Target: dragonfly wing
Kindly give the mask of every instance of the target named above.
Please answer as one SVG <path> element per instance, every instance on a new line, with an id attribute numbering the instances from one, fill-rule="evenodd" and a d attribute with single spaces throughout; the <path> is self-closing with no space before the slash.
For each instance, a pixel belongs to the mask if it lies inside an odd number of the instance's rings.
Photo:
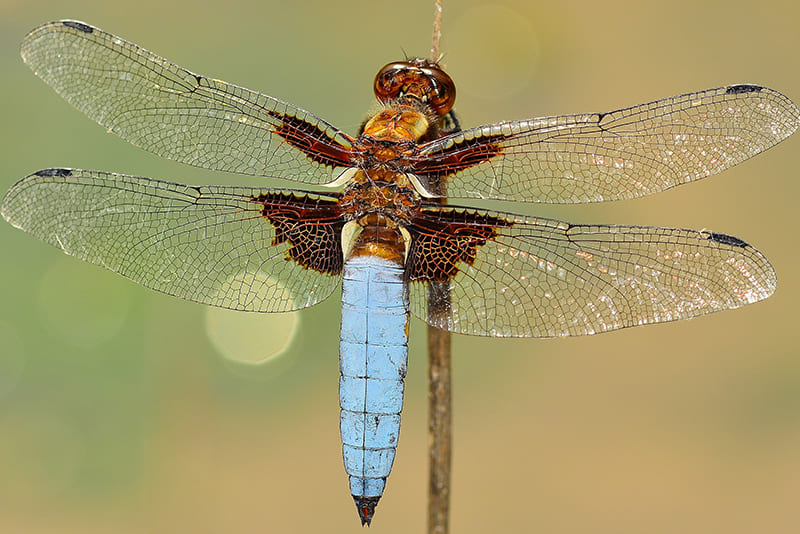
<path id="1" fill-rule="evenodd" d="M 800 109 L 780 92 L 759 86 L 741 84 L 681 95 L 607 113 L 559 116 L 497 123 L 468 130 L 426 143 L 412 163 L 416 174 L 431 183 L 445 180 L 448 198 L 478 198 L 555 203 L 581 203 L 635 198 L 655 193 L 716 174 L 771 147 L 795 132 L 800 124 Z"/>
<path id="2" fill-rule="evenodd" d="M 776 274 L 766 258 L 747 243 L 731 236 L 706 231 L 628 226 L 576 225 L 546 219 L 524 218 L 508 214 L 472 212 L 456 208 L 423 209 L 411 230 L 412 240 L 409 269 L 412 314 L 434 326 L 462 334 L 505 337 L 545 337 L 586 335 L 639 325 L 684 319 L 741 306 L 767 298 L 776 288 Z M 429 318 L 427 304 L 429 282 L 443 282 L 450 285 L 449 312 Z"/>
<path id="3" fill-rule="evenodd" d="M 13 225 L 71 255 L 114 271 L 146 287 L 195 302 L 237 310 L 265 312 L 283 312 L 311 306 L 327 298 L 338 285 L 342 268 L 341 227 L 335 201 L 318 195 L 300 195 L 240 187 L 195 187 L 119 174 L 73 169 L 46 169 L 22 179 L 7 193 L 2 204 L 2 215 Z"/>
<path id="4" fill-rule="evenodd" d="M 326 122 L 303 110 L 269 96 L 190 72 L 134 44 L 94 27 L 75 21 L 57 21 L 40 26 L 27 35 L 21 44 L 21 56 L 34 72 L 74 106 L 94 120 L 133 144 L 163 157 L 200 167 L 243 174 L 268 176 L 315 184 L 330 182 L 350 163 L 351 138 Z"/>

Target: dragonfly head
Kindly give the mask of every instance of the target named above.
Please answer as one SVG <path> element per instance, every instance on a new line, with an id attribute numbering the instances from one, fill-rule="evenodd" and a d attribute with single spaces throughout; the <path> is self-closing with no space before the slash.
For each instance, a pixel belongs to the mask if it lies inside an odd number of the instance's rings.
<path id="1" fill-rule="evenodd" d="M 436 64 L 421 58 L 414 58 L 407 61 L 400 61 L 387 64 L 376 75 L 374 83 L 374 91 L 377 99 L 384 104 L 400 99 L 414 99 L 426 105 L 439 117 L 446 115 L 453 107 L 456 94 L 455 85 L 451 77 L 447 74 Z"/>

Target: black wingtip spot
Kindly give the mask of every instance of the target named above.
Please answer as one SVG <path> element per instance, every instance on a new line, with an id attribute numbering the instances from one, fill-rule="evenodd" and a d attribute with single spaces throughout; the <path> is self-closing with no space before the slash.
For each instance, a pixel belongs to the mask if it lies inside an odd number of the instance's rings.
<path id="1" fill-rule="evenodd" d="M 744 248 L 749 246 L 747 243 L 740 239 L 726 234 L 710 232 L 708 238 L 709 240 L 723 244 L 727 245 L 740 247 Z"/>
<path id="2" fill-rule="evenodd" d="M 68 177 L 72 175 L 72 170 L 63 168 L 50 168 L 46 169 L 40 170 L 34 173 L 35 176 L 44 177 Z"/>
<path id="3" fill-rule="evenodd" d="M 740 84 L 728 86 L 726 90 L 726 94 L 740 94 L 745 93 L 760 92 L 765 87 L 752 84 Z"/>
<path id="4" fill-rule="evenodd" d="M 95 30 L 93 27 L 78 21 L 63 21 L 62 23 L 63 25 L 71 28 L 76 29 L 85 33 L 91 33 Z"/>

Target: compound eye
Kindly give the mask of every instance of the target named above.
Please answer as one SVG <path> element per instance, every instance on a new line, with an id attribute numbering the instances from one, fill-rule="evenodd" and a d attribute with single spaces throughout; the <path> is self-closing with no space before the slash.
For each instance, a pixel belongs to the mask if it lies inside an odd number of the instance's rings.
<path id="1" fill-rule="evenodd" d="M 432 88 L 431 94 L 429 96 L 429 104 L 435 113 L 440 116 L 447 114 L 452 108 L 454 104 L 456 95 L 455 85 L 451 77 L 439 68 L 435 66 L 431 66 L 422 69 L 423 74 L 430 80 Z"/>
<path id="2" fill-rule="evenodd" d="M 434 113 L 440 116 L 447 114 L 453 107 L 456 92 L 454 82 L 443 70 L 423 59 L 416 59 L 412 61 L 394 62 L 386 65 L 377 74 L 374 81 L 374 91 L 377 99 L 383 103 L 388 103 L 399 98 L 406 97 L 414 98 L 428 105 Z"/>
<path id="3" fill-rule="evenodd" d="M 374 92 L 378 100 L 383 103 L 387 103 L 397 98 L 403 86 L 406 72 L 413 67 L 410 63 L 404 62 L 395 62 L 386 65 L 377 74 L 374 81 Z"/>

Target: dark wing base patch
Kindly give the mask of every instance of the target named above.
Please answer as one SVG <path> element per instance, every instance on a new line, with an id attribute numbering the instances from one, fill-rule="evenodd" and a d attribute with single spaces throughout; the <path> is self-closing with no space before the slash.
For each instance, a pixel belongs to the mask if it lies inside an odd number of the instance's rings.
<path id="1" fill-rule="evenodd" d="M 350 167 L 352 156 L 351 150 L 334 139 L 316 125 L 297 117 L 268 109 L 267 114 L 281 123 L 273 131 L 288 143 L 302 152 L 312 161 L 330 167 Z M 352 142 L 352 138 L 347 140 Z"/>
<path id="2" fill-rule="evenodd" d="M 427 154 L 422 158 L 414 162 L 414 171 L 417 176 L 422 177 L 433 183 L 436 183 L 463 170 L 488 161 L 503 153 L 503 148 L 500 143 L 508 137 L 503 134 L 492 134 L 461 140 L 443 151 L 432 154 Z"/>
<path id="3" fill-rule="evenodd" d="M 326 274 L 337 275 L 343 271 L 343 253 L 341 245 L 341 234 L 344 222 L 336 202 L 312 197 L 285 193 L 269 193 L 253 197 L 253 201 L 263 205 L 262 215 L 276 228 L 272 246 L 287 242 L 292 246 L 287 250 L 287 260 L 295 262 L 305 268 Z"/>
<path id="4" fill-rule="evenodd" d="M 412 236 L 412 241 L 408 257 L 407 271 L 410 281 L 418 280 L 444 282 L 454 277 L 460 270 L 459 264 L 473 265 L 478 249 L 497 236 L 497 229 L 513 226 L 512 221 L 477 212 L 442 208 L 424 208 L 408 228 Z"/>

